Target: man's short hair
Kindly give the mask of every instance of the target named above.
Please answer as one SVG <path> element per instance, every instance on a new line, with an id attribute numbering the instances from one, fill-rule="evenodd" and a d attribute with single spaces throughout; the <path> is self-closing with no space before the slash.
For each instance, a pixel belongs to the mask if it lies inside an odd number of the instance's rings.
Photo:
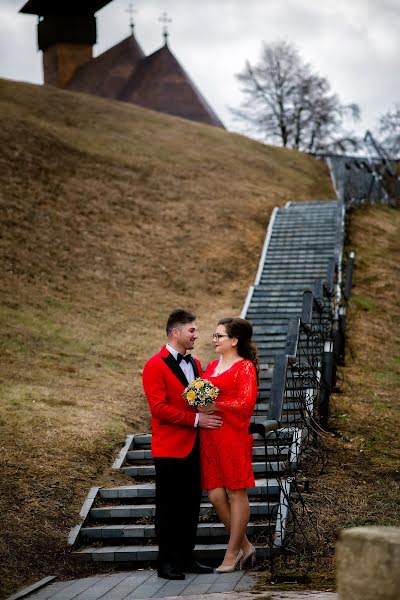
<path id="1" fill-rule="evenodd" d="M 174 328 L 180 327 L 188 323 L 190 323 L 196 320 L 196 315 L 190 311 L 178 308 L 171 312 L 168 318 L 166 326 L 166 332 L 169 337 Z"/>

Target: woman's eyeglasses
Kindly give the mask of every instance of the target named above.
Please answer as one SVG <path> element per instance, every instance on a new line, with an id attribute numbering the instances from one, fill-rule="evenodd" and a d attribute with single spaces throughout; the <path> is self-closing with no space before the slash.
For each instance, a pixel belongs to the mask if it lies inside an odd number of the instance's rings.
<path id="1" fill-rule="evenodd" d="M 229 337 L 229 335 L 225 334 L 214 333 L 213 335 L 212 333 L 212 339 L 215 340 L 219 341 L 221 337 L 222 338 L 225 337 Z"/>

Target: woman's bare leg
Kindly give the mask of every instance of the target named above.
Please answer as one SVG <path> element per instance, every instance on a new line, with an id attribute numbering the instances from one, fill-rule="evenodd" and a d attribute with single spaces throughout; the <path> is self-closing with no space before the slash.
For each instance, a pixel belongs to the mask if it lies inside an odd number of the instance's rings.
<path id="1" fill-rule="evenodd" d="M 230 537 L 223 563 L 224 566 L 231 564 L 235 561 L 241 548 L 245 553 L 250 545 L 246 535 L 246 532 L 250 514 L 249 503 L 246 488 L 239 490 L 225 490 L 228 496 L 230 507 Z"/>
<path id="2" fill-rule="evenodd" d="M 217 488 L 208 491 L 208 498 L 213 505 L 219 518 L 229 532 L 231 532 L 231 498 L 230 493 L 234 495 L 236 491 L 230 491 L 223 488 Z M 249 504 L 246 490 L 237 490 L 240 494 L 239 502 L 234 502 L 236 512 L 243 513 L 245 524 L 239 526 L 239 538 L 244 526 L 244 534 L 239 548 L 246 554 L 251 545 L 246 535 L 246 530 L 249 518 Z M 230 535 L 230 539 L 224 560 L 223 565 L 228 565 L 233 563 L 240 549 L 232 551 L 230 546 L 232 539 Z M 234 540 L 233 544 L 237 543 Z"/>
<path id="3" fill-rule="evenodd" d="M 228 531 L 230 531 L 230 523 L 231 519 L 230 512 L 230 505 L 228 497 L 225 488 L 217 488 L 208 491 L 208 497 L 210 501 L 213 505 L 218 517 Z"/>

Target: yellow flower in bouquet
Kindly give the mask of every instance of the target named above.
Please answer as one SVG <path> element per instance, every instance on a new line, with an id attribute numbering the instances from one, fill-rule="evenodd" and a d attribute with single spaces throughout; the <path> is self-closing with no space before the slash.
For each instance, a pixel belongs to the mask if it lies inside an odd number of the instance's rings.
<path id="1" fill-rule="evenodd" d="M 183 397 L 186 399 L 190 406 L 206 406 L 206 405 L 214 402 L 219 393 L 219 389 L 206 379 L 197 378 L 187 386 L 183 392 Z"/>

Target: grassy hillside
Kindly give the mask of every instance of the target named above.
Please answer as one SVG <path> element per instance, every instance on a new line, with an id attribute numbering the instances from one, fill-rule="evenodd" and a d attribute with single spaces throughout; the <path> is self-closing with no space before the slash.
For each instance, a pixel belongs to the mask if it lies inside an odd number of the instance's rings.
<path id="1" fill-rule="evenodd" d="M 341 528 L 367 525 L 400 526 L 400 447 L 398 434 L 400 426 L 400 339 L 398 334 L 400 327 L 400 210 L 386 207 L 365 207 L 349 212 L 347 228 L 347 247 L 356 251 L 355 268 L 352 293 L 348 308 L 346 367 L 339 369 L 339 385 L 341 392 L 333 395 L 331 401 L 330 432 L 320 436 L 320 449 L 317 460 L 314 452 L 304 466 L 305 475 L 310 478 L 310 491 L 305 496 L 311 519 L 318 532 L 319 540 L 310 526 L 308 533 L 312 541 L 313 561 L 303 560 L 287 573 L 291 575 L 307 573 L 308 586 L 334 589 L 335 583 L 334 549 L 336 532 Z"/>
<path id="2" fill-rule="evenodd" d="M 196 310 L 201 336 L 196 353 L 204 362 L 211 357 L 210 338 L 217 317 L 238 313 L 254 278 L 270 212 L 275 205 L 282 205 L 289 199 L 332 198 L 333 194 L 326 165 L 298 152 L 268 147 L 237 135 L 123 104 L 31 85 L 0 80 L 0 118 L 1 278 L 3 283 L 0 300 L 2 345 L 1 352 L 1 508 L 0 577 L 5 595 L 46 575 L 77 576 L 84 571 L 69 560 L 65 542 L 70 527 L 76 524 L 80 508 L 90 486 L 125 481 L 121 476 L 111 475 L 109 468 L 127 433 L 148 431 L 148 411 L 141 387 L 141 370 L 145 360 L 162 346 L 165 317 L 177 305 Z"/>

